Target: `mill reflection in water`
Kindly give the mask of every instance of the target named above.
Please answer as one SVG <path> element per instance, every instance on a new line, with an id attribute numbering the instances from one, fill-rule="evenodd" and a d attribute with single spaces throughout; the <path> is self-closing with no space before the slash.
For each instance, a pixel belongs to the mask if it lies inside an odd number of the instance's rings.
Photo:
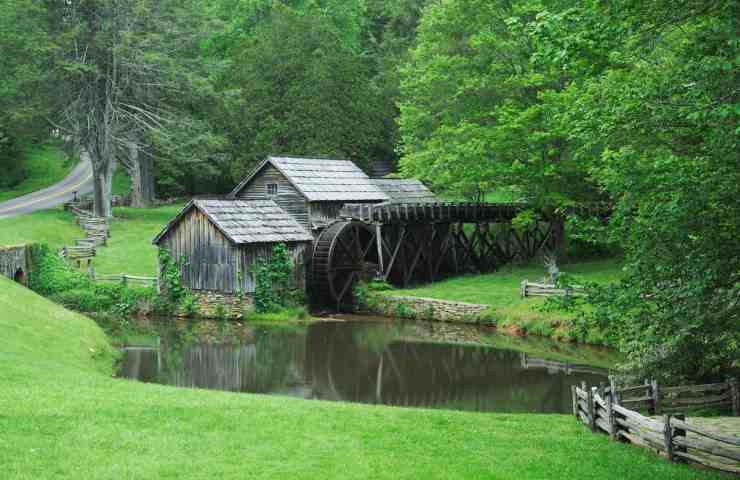
<path id="1" fill-rule="evenodd" d="M 305 398 L 447 409 L 507 412 L 555 412 L 566 413 L 570 411 L 570 386 L 585 380 L 592 385 L 606 380 L 606 370 L 550 361 L 531 357 L 524 353 L 493 348 L 481 345 L 437 343 L 430 340 L 419 325 L 370 322 L 320 322 L 296 328 L 252 327 L 247 337 L 233 343 L 215 343 L 187 340 L 188 336 L 171 329 L 161 329 L 159 348 L 125 347 L 120 376 L 142 381 L 189 387 L 294 396 Z"/>

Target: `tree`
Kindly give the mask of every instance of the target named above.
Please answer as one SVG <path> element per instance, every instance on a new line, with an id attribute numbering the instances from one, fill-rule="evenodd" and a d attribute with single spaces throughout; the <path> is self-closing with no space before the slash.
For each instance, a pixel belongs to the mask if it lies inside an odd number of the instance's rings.
<path id="1" fill-rule="evenodd" d="M 177 116 L 167 101 L 173 91 L 181 91 L 189 69 L 178 60 L 189 58 L 188 51 L 198 47 L 203 27 L 192 21 L 201 6 L 197 0 L 183 2 L 144 0 L 80 0 L 48 3 L 48 19 L 52 36 L 60 53 L 54 72 L 59 91 L 55 122 L 73 136 L 90 157 L 93 165 L 95 214 L 110 217 L 112 180 L 117 158 L 121 159 L 137 183 L 138 203 L 145 203 L 144 194 L 150 190 L 148 136 L 155 132 L 166 132 Z"/>
<path id="2" fill-rule="evenodd" d="M 423 178 L 441 188 L 459 192 L 486 191 L 499 187 L 516 187 L 531 202 L 543 207 L 554 208 L 578 200 L 596 198 L 597 194 L 572 154 L 567 133 L 553 120 L 553 107 L 547 99 L 567 85 L 568 79 L 560 70 L 531 61 L 535 51 L 528 28 L 548 4 L 557 9 L 562 2 L 453 0 L 431 4 L 425 11 L 410 62 L 402 71 L 400 115 L 402 170 L 405 175 Z"/>
<path id="3" fill-rule="evenodd" d="M 221 93 L 223 97 L 222 125 L 233 145 L 235 155 L 232 173 L 234 180 L 239 179 L 251 168 L 269 154 L 328 155 L 352 159 L 362 166 L 368 167 L 371 154 L 381 139 L 382 120 L 377 109 L 377 91 L 370 81 L 370 70 L 364 59 L 344 43 L 333 25 L 322 15 L 309 10 L 300 15 L 284 7 L 275 7 L 266 21 L 256 28 L 253 38 L 246 39 L 235 51 L 231 67 L 223 77 Z"/>
<path id="4" fill-rule="evenodd" d="M 732 0 L 707 2 L 693 0 L 644 2 L 625 0 L 608 4 L 593 2 L 570 12 L 571 17 L 585 20 L 571 23 L 567 17 L 549 17 L 551 37 L 542 37 L 542 46 L 560 69 L 570 70 L 584 69 L 583 56 L 595 53 L 598 67 L 559 93 L 559 121 L 570 126 L 571 138 L 587 172 L 615 202 L 615 209 L 605 234 L 625 249 L 625 278 L 620 284 L 596 289 L 592 302 L 594 308 L 579 322 L 584 326 L 598 325 L 614 344 L 627 354 L 636 372 L 658 378 L 712 380 L 737 372 L 740 366 L 740 170 L 738 162 L 738 122 L 740 118 L 739 57 L 740 3 Z M 603 44 L 582 41 L 605 30 L 613 39 Z"/>

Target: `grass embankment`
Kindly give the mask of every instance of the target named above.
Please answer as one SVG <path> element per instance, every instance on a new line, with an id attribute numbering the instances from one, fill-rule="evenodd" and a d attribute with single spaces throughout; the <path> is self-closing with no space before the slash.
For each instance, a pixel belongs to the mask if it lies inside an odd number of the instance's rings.
<path id="1" fill-rule="evenodd" d="M 89 319 L 69 312 L 6 279 L 0 278 L 0 430 L 0 461 L 3 479 L 116 478 L 445 478 L 542 479 L 607 478 L 640 479 L 648 478 L 703 479 L 720 478 L 710 473 L 670 463 L 636 447 L 608 442 L 605 435 L 593 435 L 570 416 L 489 414 L 345 404 L 287 398 L 184 389 L 111 379 L 111 351 L 101 330 Z"/>
<path id="2" fill-rule="evenodd" d="M 0 203 L 39 190 L 46 188 L 64 179 L 73 169 L 75 162 L 68 158 L 58 145 L 50 143 L 39 146 L 30 146 L 22 149 L 22 157 L 18 160 L 23 163 L 24 175 L 23 181 L 10 189 L 0 191 Z"/>
<path id="3" fill-rule="evenodd" d="M 509 265 L 494 273 L 459 277 L 440 282 L 409 289 L 395 289 L 383 293 L 393 295 L 405 295 L 490 305 L 489 315 L 499 327 L 523 334 L 532 334 L 562 339 L 572 339 L 572 334 L 568 328 L 569 314 L 561 312 L 543 311 L 539 308 L 545 300 L 541 298 L 520 299 L 520 285 L 523 280 L 540 281 L 544 274 L 542 265 L 538 263 L 524 266 Z M 607 259 L 566 264 L 560 265 L 561 272 L 574 276 L 579 281 L 602 283 L 617 281 L 622 273 L 620 261 L 616 259 Z M 587 338 L 581 339 L 590 343 L 602 343 L 601 335 L 597 332 L 591 332 Z"/>
<path id="4" fill-rule="evenodd" d="M 150 243 L 154 237 L 181 209 L 183 205 L 169 205 L 161 207 L 148 209 L 114 208 L 114 218 L 111 222 L 111 237 L 108 242 L 107 246 L 99 247 L 93 265 L 97 272 L 103 274 L 117 274 L 124 273 L 133 275 L 156 276 L 157 248 Z M 6 219 L 0 219 L 0 246 L 28 242 L 46 243 L 55 248 L 74 244 L 75 239 L 84 237 L 84 231 L 76 225 L 74 216 L 59 209 L 53 209 Z"/>

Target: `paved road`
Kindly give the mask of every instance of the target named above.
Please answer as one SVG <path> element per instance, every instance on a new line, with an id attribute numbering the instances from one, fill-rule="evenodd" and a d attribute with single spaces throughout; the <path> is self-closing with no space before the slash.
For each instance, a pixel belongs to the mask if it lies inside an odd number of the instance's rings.
<path id="1" fill-rule="evenodd" d="M 65 179 L 51 187 L 28 194 L 0 204 L 0 219 L 7 218 L 36 211 L 55 207 L 73 199 L 75 191 L 79 196 L 93 191 L 92 168 L 89 157 L 83 154 L 81 161 Z"/>

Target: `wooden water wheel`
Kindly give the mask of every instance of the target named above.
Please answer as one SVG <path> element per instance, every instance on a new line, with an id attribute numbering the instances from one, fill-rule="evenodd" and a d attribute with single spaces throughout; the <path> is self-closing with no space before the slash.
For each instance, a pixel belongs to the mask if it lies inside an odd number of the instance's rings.
<path id="1" fill-rule="evenodd" d="M 315 243 L 311 268 L 311 280 L 312 288 L 317 299 L 327 306 L 335 306 L 339 310 L 346 310 L 351 308 L 353 304 L 353 288 L 357 282 L 371 277 L 377 274 L 378 262 L 376 235 L 374 231 L 368 224 L 358 221 L 339 221 L 334 223 L 321 233 Z"/>

